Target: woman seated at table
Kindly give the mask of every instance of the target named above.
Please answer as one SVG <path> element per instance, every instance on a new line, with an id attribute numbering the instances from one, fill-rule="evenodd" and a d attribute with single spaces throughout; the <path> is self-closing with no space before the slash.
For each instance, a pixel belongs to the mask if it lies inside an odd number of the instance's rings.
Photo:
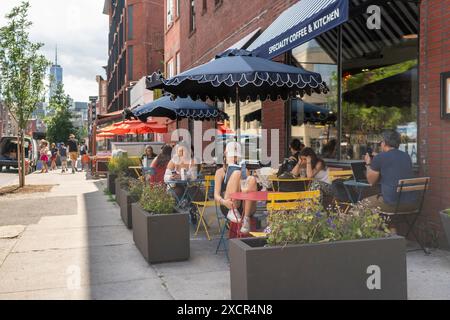
<path id="1" fill-rule="evenodd" d="M 144 168 L 146 168 L 150 166 L 152 162 L 156 157 L 157 156 L 154 152 L 152 146 L 148 145 L 145 148 L 144 153 L 141 157 L 141 163 Z"/>
<path id="2" fill-rule="evenodd" d="M 244 214 L 243 223 L 241 229 L 241 233 L 248 233 L 250 230 L 250 218 L 256 211 L 256 201 L 245 201 L 243 205 L 241 201 L 232 201 L 230 198 L 230 194 L 237 192 L 246 191 L 248 192 L 257 191 L 257 185 L 255 177 L 249 176 L 249 172 L 238 165 L 241 155 L 241 147 L 239 143 L 235 142 L 231 142 L 227 144 L 224 155 L 225 161 L 224 166 L 216 171 L 215 178 L 214 198 L 220 205 L 221 211 L 227 218 L 229 220 L 235 223 L 241 221 L 241 214 Z M 241 190 L 241 180 L 246 180 L 247 190 Z"/>
<path id="3" fill-rule="evenodd" d="M 301 162 L 306 164 L 306 176 L 309 178 L 314 179 L 310 186 L 309 190 L 321 190 L 321 196 L 326 195 L 331 195 L 331 185 L 329 180 L 328 171 L 325 162 L 320 158 L 316 154 L 312 148 L 305 147 L 300 154 Z"/>
<path id="4" fill-rule="evenodd" d="M 175 183 L 172 181 L 181 180 L 186 180 L 189 175 L 194 171 L 196 166 L 190 154 L 188 147 L 184 143 L 180 143 L 175 146 L 175 154 L 169 162 L 165 171 L 164 182 L 171 184 L 171 189 L 176 193 L 177 197 L 183 195 L 185 188 L 185 183 Z M 182 172 L 184 171 L 185 175 L 186 176 L 182 177 Z"/>
<path id="5" fill-rule="evenodd" d="M 172 147 L 169 145 L 164 145 L 161 150 L 161 153 L 157 156 L 153 160 L 150 166 L 151 167 L 153 172 L 150 175 L 149 179 L 150 183 L 160 183 L 164 182 L 164 178 L 166 170 L 168 164 L 171 159 L 172 151 Z"/>

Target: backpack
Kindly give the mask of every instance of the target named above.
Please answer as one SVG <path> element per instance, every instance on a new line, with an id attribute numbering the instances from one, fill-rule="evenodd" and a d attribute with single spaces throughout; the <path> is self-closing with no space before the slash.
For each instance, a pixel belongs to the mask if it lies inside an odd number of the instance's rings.
<path id="1" fill-rule="evenodd" d="M 283 179 L 289 179 L 294 178 L 293 174 L 291 173 L 293 169 L 297 163 L 298 162 L 292 159 L 285 159 L 279 169 L 276 175 L 277 175 L 278 178 Z"/>

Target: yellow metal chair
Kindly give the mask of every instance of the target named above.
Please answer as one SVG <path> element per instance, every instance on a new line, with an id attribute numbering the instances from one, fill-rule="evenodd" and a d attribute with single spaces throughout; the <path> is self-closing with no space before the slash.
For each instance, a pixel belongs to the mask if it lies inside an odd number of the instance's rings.
<path id="1" fill-rule="evenodd" d="M 273 193 L 269 193 L 267 207 L 268 211 L 294 210 L 299 208 L 304 205 L 307 200 L 320 201 L 320 190 L 316 190 L 314 191 L 293 192 Z"/>
<path id="2" fill-rule="evenodd" d="M 204 214 L 206 210 L 206 208 L 212 207 L 216 207 L 216 203 L 215 200 L 209 200 L 209 197 L 208 197 L 210 189 L 214 186 L 214 181 L 215 177 L 213 176 L 205 176 L 205 180 L 204 184 L 205 188 L 205 197 L 204 201 L 195 201 L 191 202 L 196 206 L 199 213 L 199 218 L 195 234 L 196 235 L 198 234 L 201 224 L 205 230 L 208 240 L 211 240 L 208 230 L 208 228 L 204 218 Z"/>
<path id="3" fill-rule="evenodd" d="M 298 209 L 303 206 L 308 205 L 309 201 L 320 201 L 320 190 L 316 190 L 314 191 L 293 192 L 273 193 L 269 193 L 268 196 L 267 210 L 270 212 L 288 210 L 293 210 Z M 262 237 L 266 235 L 264 232 L 249 232 L 254 237 Z"/>
<path id="4" fill-rule="evenodd" d="M 288 182 L 297 183 L 302 182 L 304 186 L 304 190 L 308 190 L 310 182 L 314 179 L 305 177 L 291 178 L 283 179 L 285 178 L 279 178 L 275 175 L 271 175 L 270 177 L 269 175 L 269 180 L 272 184 L 273 188 L 273 190 L 278 192 L 279 190 L 279 184 L 282 183 L 290 183 Z"/>
<path id="5" fill-rule="evenodd" d="M 330 183 L 337 179 L 348 179 L 353 177 L 353 171 L 351 170 L 329 170 L 328 173 Z"/>

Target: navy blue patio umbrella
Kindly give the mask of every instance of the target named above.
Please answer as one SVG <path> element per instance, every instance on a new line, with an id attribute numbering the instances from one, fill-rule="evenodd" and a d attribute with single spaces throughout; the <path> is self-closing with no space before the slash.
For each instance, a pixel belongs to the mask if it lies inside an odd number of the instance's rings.
<path id="1" fill-rule="evenodd" d="M 328 89 L 320 74 L 308 71 L 304 69 L 276 62 L 258 57 L 251 52 L 244 50 L 230 49 L 219 55 L 212 61 L 186 71 L 168 79 L 154 74 L 147 78 L 148 89 L 162 88 L 176 96 L 184 98 L 189 97 L 195 100 L 202 100 L 223 101 L 236 103 L 236 118 L 240 119 L 239 106 L 239 101 L 251 100 L 252 101 L 269 99 L 275 101 L 280 98 L 286 100 L 290 97 L 302 96 L 306 94 L 310 95 L 314 92 L 319 93 L 327 93 Z M 239 121 L 235 121 L 235 129 L 239 132 Z"/>
<path id="2" fill-rule="evenodd" d="M 178 120 L 186 118 L 197 120 L 224 120 L 228 118 L 226 114 L 214 106 L 208 104 L 201 101 L 194 101 L 190 98 L 174 98 L 169 95 L 164 95 L 164 96 L 156 100 L 142 106 L 139 106 L 131 110 L 132 116 L 146 122 L 148 117 L 166 117 L 172 120 Z"/>
<path id="3" fill-rule="evenodd" d="M 293 98 L 291 106 L 291 124 L 295 126 L 299 126 L 305 123 L 324 124 L 333 124 L 336 122 L 337 118 L 336 114 L 330 110 L 310 103 L 302 102 L 303 106 L 299 108 L 296 105 L 297 100 Z M 244 118 L 244 122 L 250 122 L 256 120 L 261 121 L 262 117 L 262 110 L 260 109 L 253 112 L 246 114 Z"/>

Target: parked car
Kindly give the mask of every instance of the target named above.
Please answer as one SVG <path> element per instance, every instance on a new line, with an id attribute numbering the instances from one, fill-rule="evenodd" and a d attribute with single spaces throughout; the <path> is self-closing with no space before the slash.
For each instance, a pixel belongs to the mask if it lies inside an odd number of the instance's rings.
<path id="1" fill-rule="evenodd" d="M 18 137 L 12 136 L 0 137 L 0 173 L 4 167 L 8 170 L 11 168 L 18 168 L 18 154 L 17 150 L 18 144 Z M 27 166 L 27 174 L 35 171 L 37 162 L 39 158 L 38 147 L 38 142 L 34 139 L 30 137 L 25 137 L 24 141 L 25 145 L 25 158 Z"/>

